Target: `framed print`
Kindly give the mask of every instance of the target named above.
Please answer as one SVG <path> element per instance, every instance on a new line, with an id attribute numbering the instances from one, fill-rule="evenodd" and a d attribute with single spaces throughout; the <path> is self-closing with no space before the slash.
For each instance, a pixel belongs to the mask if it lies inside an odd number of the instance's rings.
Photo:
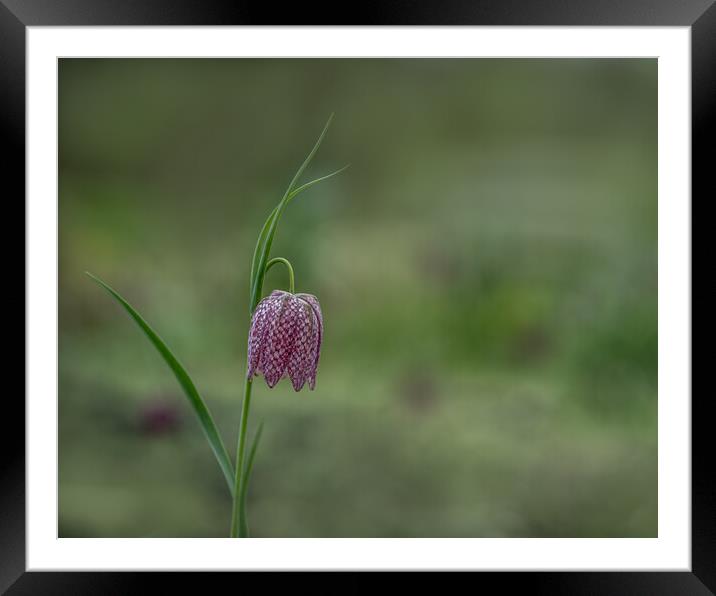
<path id="1" fill-rule="evenodd" d="M 7 420 L 25 420 L 25 436 L 9 438 L 3 456 L 0 586 L 9 593 L 129 593 L 160 583 L 204 586 L 210 571 L 481 571 L 478 581 L 551 594 L 707 594 L 716 589 L 714 489 L 708 454 L 704 395 L 692 389 L 691 306 L 692 194 L 706 194 L 707 140 L 712 128 L 716 10 L 710 2 L 591 7 L 583 2 L 521 6 L 449 2 L 426 10 L 387 5 L 344 24 L 329 12 L 278 22 L 263 9 L 160 2 L 141 8 L 80 1 L 54 4 L 0 0 L 0 27 L 3 134 L 11 151 L 4 167 L 14 195 L 26 197 L 26 400 L 7 400 Z M 341 588 L 358 589 L 369 577 L 360 573 Z"/>

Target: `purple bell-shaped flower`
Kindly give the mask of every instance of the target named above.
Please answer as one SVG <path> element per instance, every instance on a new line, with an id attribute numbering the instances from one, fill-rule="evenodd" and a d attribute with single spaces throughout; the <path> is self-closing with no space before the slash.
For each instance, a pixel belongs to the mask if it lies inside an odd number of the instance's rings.
<path id="1" fill-rule="evenodd" d="M 272 389 L 284 375 L 289 377 L 295 390 L 299 392 L 307 381 L 311 390 L 315 388 L 316 375 L 323 333 L 323 321 L 319 302 L 314 295 L 300 293 L 298 294 L 277 290 L 259 302 L 252 317 L 248 341 L 248 379 L 257 374 L 263 374 L 268 386 Z"/>

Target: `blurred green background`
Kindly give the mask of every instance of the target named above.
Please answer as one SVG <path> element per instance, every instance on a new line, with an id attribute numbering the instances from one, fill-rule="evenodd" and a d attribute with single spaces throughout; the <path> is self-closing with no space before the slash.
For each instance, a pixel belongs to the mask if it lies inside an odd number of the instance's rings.
<path id="1" fill-rule="evenodd" d="M 352 163 L 345 173 L 308 191 L 291 204 L 280 225 L 272 254 L 292 259 L 298 289 L 320 297 L 326 325 L 317 389 L 296 394 L 286 379 L 269 391 L 261 378 L 255 386 L 251 424 L 266 420 L 249 499 L 251 534 L 261 537 L 532 537 L 657 536 L 657 60 L 456 60 L 219 59 L 213 60 L 61 59 L 59 74 L 59 536 L 227 536 L 231 507 L 223 477 L 173 376 L 126 313 L 83 273 L 90 270 L 117 288 L 154 326 L 186 366 L 212 410 L 230 452 L 234 453 L 245 370 L 249 265 L 258 231 L 333 110 L 337 117 L 305 180 Z M 268 276 L 264 291 L 287 286 L 286 273 L 277 266 Z"/>

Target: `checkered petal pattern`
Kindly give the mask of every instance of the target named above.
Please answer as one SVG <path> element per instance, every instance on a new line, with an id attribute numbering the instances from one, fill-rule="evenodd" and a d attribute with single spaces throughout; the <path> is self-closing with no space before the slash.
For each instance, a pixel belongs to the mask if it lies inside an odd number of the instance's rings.
<path id="1" fill-rule="evenodd" d="M 315 296 L 307 294 L 297 294 L 276 290 L 258 304 L 252 318 L 248 341 L 248 378 L 261 373 L 271 389 L 286 375 L 290 378 L 295 391 L 301 391 L 307 380 L 311 390 L 315 388 L 316 375 L 323 333 L 323 321 L 319 303 Z"/>
<path id="2" fill-rule="evenodd" d="M 316 376 L 323 336 L 323 318 L 319 302 L 315 296 L 308 294 L 298 294 L 297 297 L 302 300 L 310 306 L 313 312 L 315 319 L 315 324 L 310 328 L 311 338 L 309 344 L 310 346 L 308 376 L 309 387 L 312 391 L 315 388 Z"/>

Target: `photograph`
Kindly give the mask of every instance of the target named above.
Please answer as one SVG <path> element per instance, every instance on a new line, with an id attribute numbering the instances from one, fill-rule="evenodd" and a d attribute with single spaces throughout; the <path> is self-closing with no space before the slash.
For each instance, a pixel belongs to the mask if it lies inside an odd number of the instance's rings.
<path id="1" fill-rule="evenodd" d="M 62 58 L 57 59 L 58 411 L 58 538 L 659 538 L 658 443 L 658 59 L 653 58 Z"/>

